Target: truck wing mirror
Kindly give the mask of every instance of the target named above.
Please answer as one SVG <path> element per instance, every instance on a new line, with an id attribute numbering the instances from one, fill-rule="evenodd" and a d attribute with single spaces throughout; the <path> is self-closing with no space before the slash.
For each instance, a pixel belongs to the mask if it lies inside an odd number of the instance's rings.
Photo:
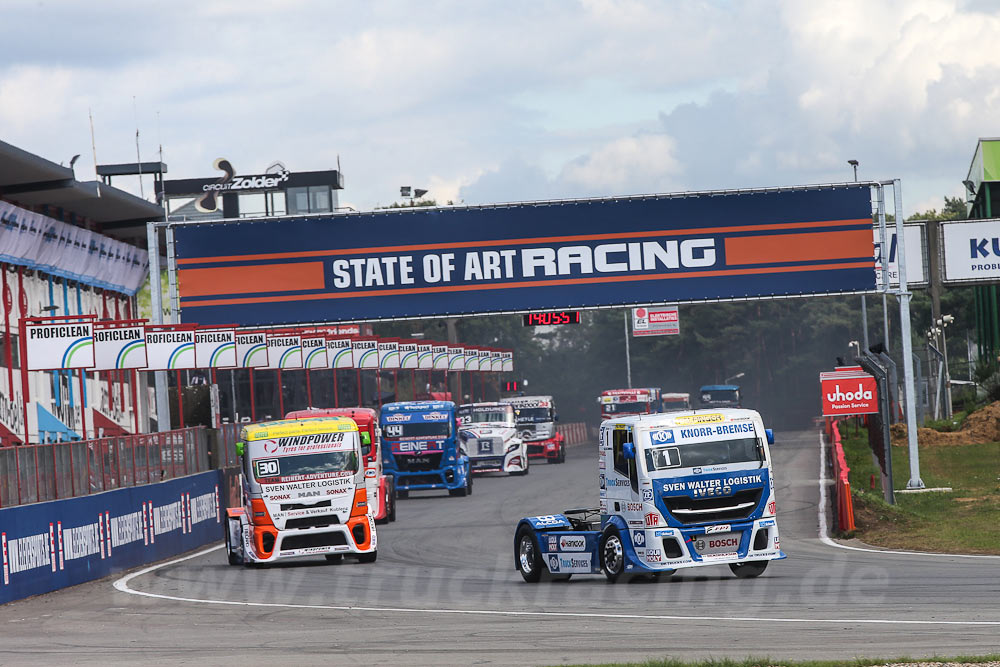
<path id="1" fill-rule="evenodd" d="M 623 455 L 625 459 L 630 460 L 635 460 L 635 446 L 633 442 L 625 442 L 623 445 Z"/>
<path id="2" fill-rule="evenodd" d="M 554 416 L 554 421 L 559 421 L 559 417 L 558 413 L 555 413 Z"/>
<path id="3" fill-rule="evenodd" d="M 766 440 L 769 445 L 773 445 L 775 441 L 774 438 L 774 434 L 772 429 L 765 429 Z"/>
<path id="4" fill-rule="evenodd" d="M 238 442 L 235 444 L 236 456 L 243 456 L 245 452 L 245 444 L 242 442 Z"/>
<path id="5" fill-rule="evenodd" d="M 371 446 L 371 438 L 370 434 L 366 431 L 361 431 L 359 432 L 361 444 L 367 446 Z"/>

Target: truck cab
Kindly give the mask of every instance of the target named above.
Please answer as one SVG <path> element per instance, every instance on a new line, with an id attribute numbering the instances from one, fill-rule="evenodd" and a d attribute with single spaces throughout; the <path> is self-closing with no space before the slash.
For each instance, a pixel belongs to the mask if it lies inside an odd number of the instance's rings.
<path id="1" fill-rule="evenodd" d="M 661 410 L 659 390 L 655 388 L 636 388 L 634 389 L 616 389 L 603 391 L 598 398 L 602 419 L 610 419 L 624 416 L 657 413 Z"/>
<path id="2" fill-rule="evenodd" d="M 473 473 L 504 472 L 514 475 L 525 475 L 530 471 L 526 444 L 518 434 L 513 405 L 502 402 L 482 402 L 462 405 L 458 408 L 457 416 L 459 427 L 459 435 L 469 456 Z"/>
<path id="3" fill-rule="evenodd" d="M 469 458 L 460 441 L 456 421 L 456 405 L 450 401 L 410 401 L 384 404 L 381 410 L 379 421 L 384 443 L 382 458 L 384 471 L 395 478 L 397 498 L 406 498 L 411 490 L 447 490 L 451 496 L 464 496 L 472 493 L 472 480 Z"/>
<path id="4" fill-rule="evenodd" d="M 707 408 L 742 408 L 740 389 L 738 385 L 725 385 L 705 385 L 700 388 L 700 402 L 702 407 Z"/>
<path id="5" fill-rule="evenodd" d="M 661 398 L 662 412 L 671 412 L 689 410 L 691 409 L 690 397 L 690 393 L 662 393 Z"/>
<path id="6" fill-rule="evenodd" d="M 552 396 L 520 396 L 501 399 L 501 403 L 508 403 L 514 408 L 516 426 L 519 437 L 526 443 L 528 459 L 540 458 L 552 463 L 563 463 L 566 457 L 564 438 L 557 430 L 556 425 L 558 418 Z"/>
<path id="7" fill-rule="evenodd" d="M 602 571 L 611 582 L 629 574 L 668 575 L 681 568 L 726 564 L 738 578 L 756 577 L 763 573 L 769 561 L 784 558 L 778 535 L 773 474 L 768 446 L 774 439 L 756 411 L 730 409 L 709 412 L 689 411 L 611 419 L 601 424 L 598 476 L 598 507 L 522 519 L 515 532 L 515 565 L 527 582 L 538 581 L 544 571 L 554 576 Z"/>
<path id="8" fill-rule="evenodd" d="M 396 520 L 396 495 L 394 476 L 384 474 L 381 450 L 381 430 L 378 426 L 377 414 L 374 409 L 357 407 L 344 408 L 312 408 L 290 412 L 285 415 L 285 419 L 301 419 L 319 417 L 344 417 L 352 419 L 358 426 L 359 432 L 368 433 L 368 444 L 362 443 L 362 457 L 364 465 L 369 506 L 377 523 L 388 523 Z"/>
<path id="9" fill-rule="evenodd" d="M 375 562 L 377 555 L 377 537 L 374 520 L 369 509 L 362 456 L 362 438 L 354 421 L 346 418 L 311 418 L 266 422 L 243 427 L 237 447 L 242 467 L 243 507 L 228 509 L 225 534 L 229 564 L 270 563 L 290 557 L 321 555 L 332 561 L 341 560 L 344 555 L 355 555 L 362 562 Z"/>

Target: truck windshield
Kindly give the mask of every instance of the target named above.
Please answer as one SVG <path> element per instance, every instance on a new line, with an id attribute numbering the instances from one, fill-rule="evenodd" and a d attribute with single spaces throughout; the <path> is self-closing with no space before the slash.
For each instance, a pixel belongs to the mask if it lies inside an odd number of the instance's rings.
<path id="1" fill-rule="evenodd" d="M 553 421 L 551 408 L 545 408 L 540 407 L 536 408 L 519 408 L 516 418 L 517 423 L 540 423 Z"/>
<path id="2" fill-rule="evenodd" d="M 357 473 L 358 467 L 358 459 L 356 451 L 339 451 L 272 458 L 260 458 L 253 461 L 254 476 L 258 480 L 277 478 L 279 480 L 290 478 L 307 478 L 311 476 L 322 476 L 330 473 L 345 472 Z"/>
<path id="3" fill-rule="evenodd" d="M 620 402 L 618 403 L 610 403 L 601 405 L 603 412 L 607 414 L 617 413 L 634 414 L 640 414 L 649 412 L 649 402 Z"/>
<path id="4" fill-rule="evenodd" d="M 665 412 L 687 410 L 691 408 L 687 400 L 663 399 L 663 408 Z"/>
<path id="5" fill-rule="evenodd" d="M 757 438 L 739 438 L 728 440 L 703 442 L 672 446 L 647 448 L 645 452 L 646 466 L 649 471 L 654 471 L 675 468 L 683 468 L 762 461 Z"/>
<path id="6" fill-rule="evenodd" d="M 407 423 L 399 424 L 387 424 L 383 425 L 383 432 L 386 438 L 395 439 L 420 438 L 448 438 L 451 434 L 451 421 L 443 421 L 441 422 Z"/>
<path id="7" fill-rule="evenodd" d="M 499 423 L 512 421 L 512 409 L 496 408 L 460 408 L 457 413 L 461 423 L 465 424 L 474 423 Z"/>
<path id="8" fill-rule="evenodd" d="M 739 400 L 739 390 L 714 390 L 710 392 L 703 392 L 701 399 L 703 403 L 716 402 L 722 402 L 737 403 Z"/>

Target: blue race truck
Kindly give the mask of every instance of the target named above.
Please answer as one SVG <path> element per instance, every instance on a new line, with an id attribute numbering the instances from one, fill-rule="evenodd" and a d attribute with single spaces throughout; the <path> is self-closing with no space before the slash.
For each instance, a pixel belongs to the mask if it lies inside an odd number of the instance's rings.
<path id="1" fill-rule="evenodd" d="M 742 407 L 740 388 L 738 385 L 722 384 L 724 385 L 705 385 L 700 388 L 700 403 L 702 408 L 738 408 Z"/>
<path id="2" fill-rule="evenodd" d="M 472 480 L 469 457 L 462 447 L 457 431 L 455 403 L 448 401 L 414 401 L 390 403 L 383 406 L 379 417 L 383 446 L 383 472 L 395 478 L 397 498 L 406 498 L 410 490 L 446 489 L 453 496 L 466 496 L 472 493 Z"/>
<path id="3" fill-rule="evenodd" d="M 760 415 L 752 410 L 722 409 L 715 411 L 690 411 L 623 417 L 602 422 L 598 473 L 599 507 L 524 518 L 517 525 L 514 542 L 515 567 L 527 582 L 538 582 L 544 572 L 556 578 L 567 578 L 575 573 L 603 573 L 612 583 L 625 575 L 669 575 L 681 568 L 726 564 L 738 578 L 759 577 L 770 560 L 782 559 L 776 517 L 774 482 L 768 446 L 774 441 L 770 430 L 764 428 Z"/>

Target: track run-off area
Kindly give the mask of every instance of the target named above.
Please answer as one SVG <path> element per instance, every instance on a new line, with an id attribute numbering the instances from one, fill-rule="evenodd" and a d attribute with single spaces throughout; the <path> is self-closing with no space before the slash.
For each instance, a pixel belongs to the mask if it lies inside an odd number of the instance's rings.
<path id="1" fill-rule="evenodd" d="M 569 581 L 524 583 L 513 565 L 513 530 L 520 517 L 597 505 L 597 445 L 573 447 L 565 465 L 534 464 L 526 478 L 476 477 L 473 496 L 459 499 L 433 492 L 415 492 L 399 503 L 397 522 L 378 528 L 379 556 L 375 564 L 304 559 L 255 569 L 228 566 L 221 544 L 137 571 L 3 606 L 1 610 L 0 664 L 215 664 L 224 663 L 509 664 L 630 661 L 669 656 L 687 658 L 765 656 L 786 659 L 968 655 L 1000 652 L 1000 558 L 903 553 L 840 545 L 820 537 L 825 518 L 819 510 L 823 491 L 820 436 L 814 431 L 779 433 L 772 448 L 782 546 L 789 559 L 773 562 L 759 579 L 737 580 L 726 565 L 684 570 L 668 578 L 608 584 L 602 575 L 576 575 Z"/>

